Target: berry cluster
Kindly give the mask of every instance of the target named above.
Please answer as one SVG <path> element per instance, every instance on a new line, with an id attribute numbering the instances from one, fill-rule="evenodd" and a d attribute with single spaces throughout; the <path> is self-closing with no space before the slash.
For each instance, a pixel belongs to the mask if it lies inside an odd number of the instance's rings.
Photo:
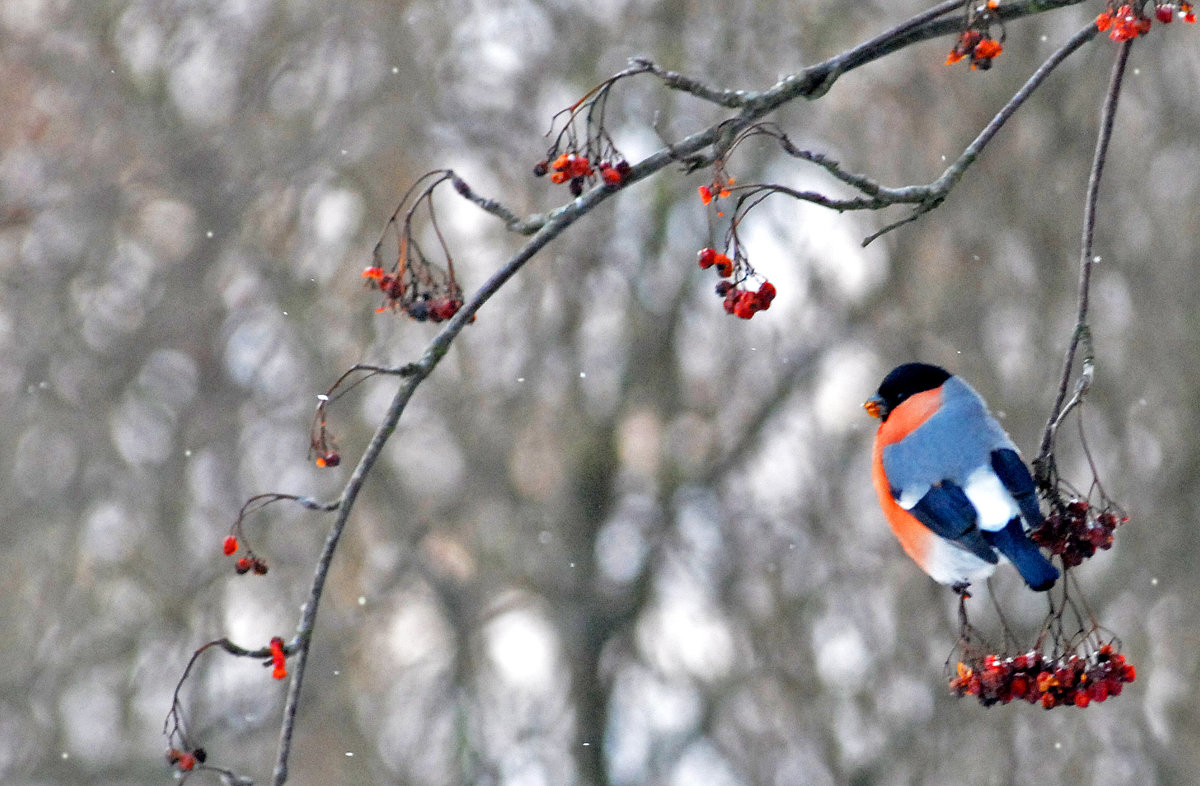
<path id="1" fill-rule="evenodd" d="M 269 643 L 269 647 L 271 654 L 271 658 L 263 665 L 271 665 L 273 668 L 272 675 L 275 680 L 282 680 L 287 676 L 286 663 L 286 654 L 284 650 L 284 645 L 282 637 L 273 637 Z"/>
<path id="2" fill-rule="evenodd" d="M 992 62 L 1003 50 L 1002 44 L 1005 37 L 1005 32 L 1002 25 L 999 39 L 993 38 L 990 29 L 992 23 L 999 23 L 999 19 L 994 13 L 999 5 L 998 0 L 987 0 L 982 6 L 976 7 L 969 4 L 966 24 L 944 64 L 951 65 L 968 58 L 973 70 L 989 70 Z"/>
<path id="3" fill-rule="evenodd" d="M 742 287 L 749 279 L 749 273 L 745 273 L 736 281 L 730 280 L 739 266 L 736 260 L 711 248 L 705 248 L 698 253 L 698 264 L 703 269 L 714 268 L 722 280 L 716 286 L 716 294 L 723 298 L 723 304 L 726 312 L 743 319 L 750 319 L 756 312 L 767 310 L 776 295 L 776 287 L 768 281 L 763 281 L 756 291 Z"/>
<path id="4" fill-rule="evenodd" d="M 945 64 L 950 65 L 955 63 L 969 57 L 972 69 L 987 70 L 991 67 L 993 59 L 1002 53 L 1002 42 L 988 37 L 987 33 L 972 29 L 962 32 L 954 47 L 947 57 Z"/>
<path id="5" fill-rule="evenodd" d="M 199 764 L 203 764 L 207 759 L 207 754 L 204 748 L 198 747 L 190 751 L 185 751 L 173 747 L 167 750 L 165 757 L 168 765 L 174 768 L 180 773 L 190 772 Z"/>
<path id="6" fill-rule="evenodd" d="M 1071 654 L 1052 658 L 1036 651 L 1013 657 L 1003 657 L 993 654 L 957 664 L 956 674 L 949 682 L 950 691 L 958 696 L 973 695 L 985 706 L 1019 700 L 1041 705 L 1046 709 L 1062 706 L 1086 707 L 1092 702 L 1104 702 L 1108 697 L 1120 695 L 1124 684 L 1136 680 L 1136 669 L 1110 644 L 1104 644 L 1088 655 Z"/>
<path id="7" fill-rule="evenodd" d="M 1105 11 L 1098 15 L 1095 21 L 1097 29 L 1101 32 L 1107 31 L 1112 40 L 1122 42 L 1147 34 L 1151 30 L 1152 18 L 1144 13 L 1145 5 L 1125 3 L 1116 8 L 1111 1 Z M 1192 3 L 1186 2 L 1175 3 L 1155 3 L 1155 18 L 1162 24 L 1170 24 L 1177 15 L 1187 23 L 1195 23 L 1196 19 Z"/>
<path id="8" fill-rule="evenodd" d="M 768 281 L 764 281 L 757 290 L 742 289 L 729 281 L 721 281 L 716 286 L 717 295 L 724 297 L 723 306 L 726 312 L 742 319 L 750 319 L 756 312 L 767 310 L 776 294 L 776 288 Z"/>
<path id="9" fill-rule="evenodd" d="M 607 186 L 618 187 L 629 174 L 631 167 L 625 159 L 603 160 L 593 166 L 588 156 L 573 152 L 559 154 L 553 161 L 545 159 L 534 166 L 534 175 L 540 177 L 549 173 L 551 181 L 556 184 L 567 182 L 573 196 L 581 195 L 585 185 L 595 181 L 597 175 Z"/>
<path id="10" fill-rule="evenodd" d="M 735 178 L 729 176 L 723 178 L 723 172 L 718 171 L 711 184 L 698 186 L 698 190 L 702 203 L 707 206 L 714 200 L 728 198 L 731 194 L 731 188 L 735 183 Z M 723 216 L 722 212 L 718 211 L 717 216 Z"/>
<path id="11" fill-rule="evenodd" d="M 1113 546 L 1115 529 L 1128 521 L 1127 517 L 1116 512 L 1110 504 L 1098 511 L 1094 510 L 1087 500 L 1075 498 L 1065 503 L 1056 503 L 1042 524 L 1030 532 L 1030 537 L 1037 545 L 1049 549 L 1052 554 L 1060 556 L 1066 568 L 1076 567 L 1095 554 L 1097 550 L 1108 550 Z"/>
<path id="12" fill-rule="evenodd" d="M 382 267 L 372 266 L 362 271 L 362 278 L 372 281 L 386 296 L 385 304 L 377 309 L 377 313 L 392 309 L 402 309 L 408 316 L 417 321 L 441 322 L 454 316 L 463 305 L 462 297 L 456 286 L 450 287 L 446 293 L 439 295 L 423 292 L 419 294 L 411 293 L 400 275 L 385 272 Z M 321 464 L 321 466 L 336 466 L 336 464 Z"/>
<path id="13" fill-rule="evenodd" d="M 266 575 L 269 567 L 263 559 L 255 555 L 247 548 L 247 554 L 239 558 L 235 565 L 236 574 L 243 575 L 252 571 L 257 575 Z M 223 542 L 223 552 L 225 556 L 231 556 L 237 552 L 240 546 L 238 539 L 235 535 L 227 535 Z"/>
<path id="14" fill-rule="evenodd" d="M 613 87 L 620 79 L 633 72 L 623 72 L 606 80 L 590 90 L 572 105 L 556 113 L 546 137 L 553 136 L 553 142 L 547 151 L 545 158 L 534 166 L 534 176 L 541 177 L 550 174 L 551 181 L 556 184 L 567 183 L 572 195 L 576 197 L 582 195 L 585 185 L 593 185 L 598 178 L 607 186 L 614 189 L 622 185 L 630 175 L 632 168 L 616 147 L 606 127 L 605 116 L 608 98 Z"/>

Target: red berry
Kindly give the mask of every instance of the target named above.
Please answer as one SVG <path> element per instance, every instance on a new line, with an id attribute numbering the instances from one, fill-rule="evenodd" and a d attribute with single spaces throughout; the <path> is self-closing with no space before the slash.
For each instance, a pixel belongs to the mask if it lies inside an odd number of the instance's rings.
<path id="1" fill-rule="evenodd" d="M 1009 693 L 1014 698 L 1023 698 L 1029 687 L 1028 679 L 1021 675 L 1015 675 L 1012 680 L 1009 687 Z"/>
<path id="2" fill-rule="evenodd" d="M 1053 708 L 1056 704 L 1056 699 L 1053 693 L 1043 693 L 1040 700 L 1043 707 L 1048 710 Z"/>
<path id="3" fill-rule="evenodd" d="M 750 319 L 758 309 L 756 294 L 743 290 L 738 293 L 734 307 L 733 314 L 738 317 L 744 319 Z"/>
<path id="4" fill-rule="evenodd" d="M 621 173 L 615 168 L 611 166 L 603 166 L 600 170 L 601 176 L 604 182 L 612 187 L 620 184 L 622 180 Z"/>
<path id="5" fill-rule="evenodd" d="M 250 571 L 253 566 L 253 560 L 249 557 L 240 557 L 236 564 L 235 569 L 238 574 L 244 574 Z"/>
<path id="6" fill-rule="evenodd" d="M 1133 682 L 1136 678 L 1136 668 L 1130 664 L 1124 666 L 1121 673 L 1121 679 L 1125 682 Z"/>
<path id="7" fill-rule="evenodd" d="M 698 263 L 700 268 L 706 269 L 712 266 L 716 261 L 718 254 L 713 248 L 703 248 L 698 254 Z"/>
<path id="8" fill-rule="evenodd" d="M 1073 699 L 1075 706 L 1082 708 L 1087 707 L 1090 701 L 1089 693 L 1085 690 L 1079 690 L 1075 692 Z"/>
<path id="9" fill-rule="evenodd" d="M 224 555 L 229 556 L 235 553 L 238 548 L 238 541 L 236 537 L 231 534 L 224 539 L 223 548 Z"/>
<path id="10" fill-rule="evenodd" d="M 1172 22 L 1174 15 L 1174 11 L 1170 6 L 1164 5 L 1159 5 L 1156 9 L 1156 16 L 1159 22 L 1164 24 L 1168 24 Z"/>
<path id="11" fill-rule="evenodd" d="M 733 264 L 729 257 L 723 254 L 717 254 L 714 260 L 714 264 L 720 277 L 725 278 L 730 277 L 733 272 Z"/>

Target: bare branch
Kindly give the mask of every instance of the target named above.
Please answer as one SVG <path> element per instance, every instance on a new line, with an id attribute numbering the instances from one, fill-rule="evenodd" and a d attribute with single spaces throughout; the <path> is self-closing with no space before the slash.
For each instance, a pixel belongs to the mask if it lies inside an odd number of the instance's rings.
<path id="1" fill-rule="evenodd" d="M 1108 89 L 1100 115 L 1100 125 L 1085 200 L 1081 245 L 1077 316 L 1074 331 L 1066 352 L 1058 392 L 1043 434 L 1038 456 L 1034 462 L 1039 481 L 1047 483 L 1053 470 L 1053 442 L 1056 431 L 1066 413 L 1080 402 L 1090 386 L 1095 367 L 1087 318 L 1088 314 L 1090 281 L 1092 269 L 1097 260 L 1093 253 L 1095 218 L 1099 189 L 1112 133 L 1125 71 L 1133 40 L 1127 40 L 1120 46 L 1111 72 Z M 1077 384 L 1075 394 L 1071 402 L 1064 406 L 1077 351 L 1082 342 L 1085 346 L 1084 371 Z"/>

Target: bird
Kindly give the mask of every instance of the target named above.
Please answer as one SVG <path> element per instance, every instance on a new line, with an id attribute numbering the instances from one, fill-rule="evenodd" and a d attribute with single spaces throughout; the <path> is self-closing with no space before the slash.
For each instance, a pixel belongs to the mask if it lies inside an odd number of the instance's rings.
<path id="1" fill-rule="evenodd" d="M 876 392 L 862 406 L 880 422 L 873 444 L 872 467 L 873 483 L 884 515 L 905 552 L 933 579 L 964 594 L 972 581 L 989 578 L 1002 557 L 1009 560 L 1032 591 L 1048 591 L 1061 575 L 1026 533 L 1043 522 L 1034 481 L 1012 440 L 990 412 L 982 397 L 965 381 L 936 365 L 915 362 L 899 365 L 884 377 Z"/>

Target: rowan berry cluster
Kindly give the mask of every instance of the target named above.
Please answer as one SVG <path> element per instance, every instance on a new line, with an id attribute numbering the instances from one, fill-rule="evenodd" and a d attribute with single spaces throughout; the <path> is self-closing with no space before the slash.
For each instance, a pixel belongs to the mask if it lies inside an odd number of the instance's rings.
<path id="1" fill-rule="evenodd" d="M 956 674 L 948 681 L 951 692 L 958 696 L 974 695 L 985 706 L 1022 700 L 1050 709 L 1060 706 L 1086 707 L 1092 702 L 1102 702 L 1111 696 L 1120 695 L 1125 684 L 1136 680 L 1136 669 L 1108 642 L 1086 655 L 1074 654 L 1049 657 L 1035 650 L 1025 654 L 1009 657 L 992 654 L 957 663 Z"/>
<path id="2" fill-rule="evenodd" d="M 735 183 L 735 178 L 728 176 L 723 179 L 721 173 L 714 177 L 713 183 L 699 186 L 698 190 L 702 203 L 707 206 L 716 199 L 728 198 L 731 194 L 731 188 Z"/>
<path id="3" fill-rule="evenodd" d="M 743 263 L 711 248 L 704 248 L 698 254 L 698 264 L 703 269 L 714 268 L 718 276 L 725 280 L 718 282 L 715 289 L 718 296 L 723 297 L 723 305 L 726 312 L 743 319 L 750 319 L 756 312 L 767 310 L 776 295 L 776 287 L 768 281 L 763 281 L 757 289 L 749 289 L 744 286 L 750 277 Z M 742 273 L 736 280 L 732 280 L 735 274 L 740 268 Z"/>
<path id="4" fill-rule="evenodd" d="M 174 768 L 180 773 L 190 772 L 199 764 L 204 764 L 207 759 L 207 754 L 204 748 L 200 747 L 187 751 L 172 747 L 166 751 L 165 757 L 168 765 Z"/>
<path id="5" fill-rule="evenodd" d="M 377 313 L 387 310 L 401 310 L 414 320 L 421 321 L 441 322 L 454 316 L 463 305 L 462 297 L 456 286 L 441 295 L 428 292 L 413 293 L 402 279 L 402 275 L 385 272 L 382 267 L 372 266 L 365 269 L 361 275 L 385 294 L 386 300 L 384 305 L 377 309 Z M 321 464 L 321 466 L 337 466 L 334 464 Z"/>
<path id="6" fill-rule="evenodd" d="M 1146 4 L 1128 3 L 1118 6 L 1110 2 L 1106 10 L 1097 16 L 1095 23 L 1100 32 L 1108 32 L 1111 39 L 1118 42 L 1129 41 L 1150 31 L 1152 24 L 1152 18 L 1145 13 Z M 1154 16 L 1161 24 L 1170 24 L 1176 16 L 1189 23 L 1195 23 L 1196 19 L 1192 3 L 1188 2 L 1175 3 L 1156 3 Z"/>
<path id="7" fill-rule="evenodd" d="M 1000 25 L 1000 35 L 998 39 L 993 37 L 990 28 L 993 23 L 1000 24 L 995 12 L 999 5 L 998 0 L 988 0 L 981 6 L 969 5 L 966 24 L 945 62 L 948 66 L 968 58 L 973 70 L 990 70 L 992 62 L 1003 50 L 1002 44 L 1005 37 L 1004 26 Z"/>
<path id="8" fill-rule="evenodd" d="M 945 64 L 950 65 L 969 57 L 972 69 L 987 70 L 991 67 L 993 59 L 1003 51 L 1002 42 L 988 37 L 987 33 L 971 29 L 962 32 L 954 47 L 947 57 Z"/>
<path id="9" fill-rule="evenodd" d="M 252 571 L 255 575 L 265 575 L 268 571 L 268 565 L 262 558 L 255 555 L 247 548 L 247 553 L 238 559 L 235 564 L 235 570 L 237 574 L 242 575 Z M 227 535 L 223 542 L 223 552 L 225 556 L 232 556 L 239 550 L 240 546 L 238 539 L 235 535 Z"/>
<path id="10" fill-rule="evenodd" d="M 540 177 L 549 173 L 551 181 L 556 184 L 567 183 L 573 196 L 580 196 L 585 185 L 594 182 L 597 176 L 607 185 L 613 187 L 619 186 L 629 174 L 631 167 L 625 159 L 602 160 L 593 165 L 588 156 L 575 152 L 559 154 L 556 158 L 543 160 L 534 166 L 534 175 Z"/>
<path id="11" fill-rule="evenodd" d="M 1108 550 L 1113 546 L 1115 529 L 1128 521 L 1128 517 L 1117 512 L 1110 504 L 1097 511 L 1084 499 L 1075 498 L 1063 503 L 1055 503 L 1050 513 L 1041 524 L 1030 532 L 1030 537 L 1037 545 L 1048 549 L 1053 554 L 1061 557 L 1064 567 L 1071 568 L 1080 565 L 1084 560 L 1094 556 L 1097 550 Z"/>

